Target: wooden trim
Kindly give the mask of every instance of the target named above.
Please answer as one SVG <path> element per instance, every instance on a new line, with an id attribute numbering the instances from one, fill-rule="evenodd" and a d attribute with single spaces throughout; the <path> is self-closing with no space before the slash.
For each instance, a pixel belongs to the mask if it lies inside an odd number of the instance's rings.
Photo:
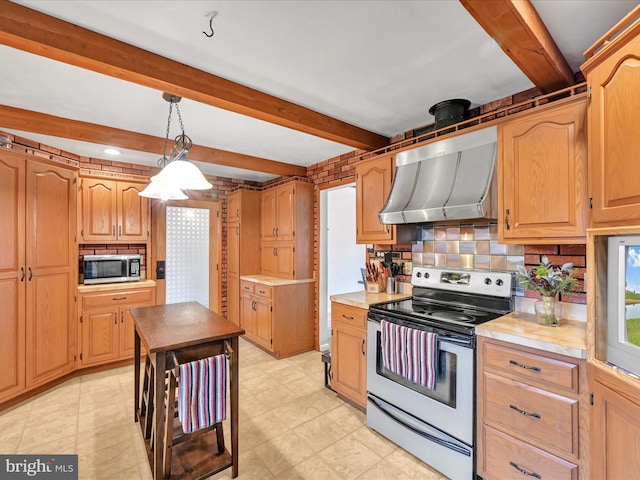
<path id="1" fill-rule="evenodd" d="M 0 0 L 0 43 L 21 50 L 151 88 L 194 100 L 215 107 L 231 111 L 336 142 L 367 150 L 378 148 L 389 143 L 388 138 L 284 100 L 211 74 L 39 12 L 6 0 Z"/>
<path id="2" fill-rule="evenodd" d="M 573 72 L 532 4 L 529 0 L 459 0 L 462 4 L 483 28 L 500 46 L 503 50 L 520 69 L 542 92 L 547 93 L 576 84 Z"/>
<path id="3" fill-rule="evenodd" d="M 640 15 L 640 5 L 637 6 L 593 44 L 590 48 L 585 51 L 583 55 L 587 60 L 591 58 L 597 50 L 607 45 L 615 37 L 624 30 L 630 26 L 630 24 L 637 20 Z"/>
<path id="4" fill-rule="evenodd" d="M 47 135 L 93 143 L 110 145 L 116 147 L 152 153 L 162 154 L 165 142 L 164 138 L 86 122 L 78 121 L 4 105 L 0 105 L 0 127 L 11 128 Z M 203 162 L 248 170 L 258 171 L 283 176 L 306 176 L 306 167 L 299 166 L 252 156 L 202 146 L 194 145 L 188 155 L 190 159 Z"/>

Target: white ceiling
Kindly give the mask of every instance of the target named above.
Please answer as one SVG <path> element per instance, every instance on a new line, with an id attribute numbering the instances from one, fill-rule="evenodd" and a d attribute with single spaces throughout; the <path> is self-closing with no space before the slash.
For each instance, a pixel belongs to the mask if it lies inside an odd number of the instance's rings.
<path id="1" fill-rule="evenodd" d="M 165 0 L 21 0 L 16 2 L 28 7 L 363 128 L 389 137 L 432 123 L 429 106 L 449 98 L 468 98 L 474 107 L 531 88 L 532 84 L 457 0 L 390 1 L 374 0 L 207 1 Z M 0 45 L 0 104 L 157 136 L 165 135 L 168 107 L 161 92 Z M 196 144 L 303 166 L 307 166 L 350 151 L 354 148 L 185 99 L 179 102 L 186 132 Z M 534 5 L 574 72 L 584 60 L 581 54 L 639 2 L 628 0 L 532 0 Z M 80 155 L 108 159 L 102 146 L 2 128 L 7 131 Z M 197 162 L 206 174 L 263 181 L 274 175 Z M 155 166 L 161 152 L 124 151 L 116 160 Z M 175 112 L 170 137 L 180 133 Z M 212 11 L 214 35 L 206 38 Z"/>

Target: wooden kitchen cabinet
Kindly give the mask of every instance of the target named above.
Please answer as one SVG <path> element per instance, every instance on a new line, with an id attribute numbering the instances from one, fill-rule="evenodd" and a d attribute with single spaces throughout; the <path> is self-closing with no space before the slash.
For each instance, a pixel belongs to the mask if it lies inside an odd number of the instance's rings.
<path id="1" fill-rule="evenodd" d="M 273 285 L 241 279 L 241 320 L 240 327 L 245 330 L 245 338 L 266 350 L 278 358 L 283 358 L 314 349 L 315 343 L 314 302 L 314 282 L 299 282 L 293 283 L 279 282 Z"/>
<path id="2" fill-rule="evenodd" d="M 485 480 L 511 478 L 518 478 L 522 475 L 543 478 L 575 480 L 588 478 L 586 428 L 586 363 L 582 360 L 483 337 L 478 337 L 478 472 Z"/>
<path id="3" fill-rule="evenodd" d="M 56 379 L 73 370 L 75 366 L 76 343 L 75 322 L 70 321 L 75 315 L 74 292 L 77 281 L 77 244 L 74 237 L 76 230 L 76 173 L 67 168 L 46 162 L 34 161 L 27 155 L 3 149 L 0 153 L 0 226 L 2 230 L 0 237 L 0 305 L 2 305 L 0 345 L 3 358 L 3 368 L 0 374 L 0 402 L 10 399 L 27 390 Z"/>
<path id="4" fill-rule="evenodd" d="M 577 99 L 538 108 L 515 119 L 506 121 L 499 126 L 499 156 L 498 167 L 499 189 L 499 211 L 498 234 L 501 243 L 585 243 L 588 212 L 587 189 L 587 148 L 586 99 L 582 96 Z"/>
<path id="5" fill-rule="evenodd" d="M 80 235 L 83 242 L 145 242 L 149 241 L 150 219 L 150 212 L 148 199 L 137 194 L 146 188 L 146 184 L 131 182 L 90 178 L 82 178 L 81 183 L 81 194 L 82 210 Z"/>
<path id="6" fill-rule="evenodd" d="M 331 357 L 332 387 L 339 395 L 362 409 L 366 409 L 367 388 L 366 383 L 366 326 L 368 310 L 338 303 L 332 302 L 331 318 L 332 324 Z"/>
<path id="7" fill-rule="evenodd" d="M 276 277 L 292 279 L 304 279 L 313 277 L 313 215 L 314 187 L 312 183 L 294 181 L 262 192 L 261 210 L 261 243 L 260 247 L 261 267 L 262 274 Z"/>
<path id="8" fill-rule="evenodd" d="M 602 49 L 584 63 L 581 68 L 586 77 L 590 96 L 588 110 L 589 134 L 589 193 L 592 203 L 590 225 L 594 227 L 637 225 L 640 221 L 640 171 L 637 160 L 640 155 L 640 115 L 640 70 L 638 66 L 640 59 L 640 21 L 636 22 L 614 39 L 607 39 Z"/>
<path id="9" fill-rule="evenodd" d="M 416 240 L 416 227 L 412 225 L 384 225 L 380 223 L 378 215 L 385 205 L 390 192 L 395 171 L 395 155 L 382 155 L 356 164 L 356 244 L 391 244 L 410 243 Z"/>
<path id="10" fill-rule="evenodd" d="M 80 336 L 80 366 L 84 367 L 112 362 L 134 357 L 134 326 L 133 319 L 129 312 L 132 308 L 155 305 L 155 287 L 149 287 L 137 288 L 133 285 L 125 288 L 92 287 L 89 292 L 85 293 L 81 291 L 79 297 L 80 310 L 79 314 Z"/>
<path id="11" fill-rule="evenodd" d="M 257 247 L 260 243 L 261 192 L 249 190 L 237 190 L 227 196 L 227 318 L 238 326 L 241 318 L 240 307 L 240 275 L 260 273 L 260 252 Z"/>

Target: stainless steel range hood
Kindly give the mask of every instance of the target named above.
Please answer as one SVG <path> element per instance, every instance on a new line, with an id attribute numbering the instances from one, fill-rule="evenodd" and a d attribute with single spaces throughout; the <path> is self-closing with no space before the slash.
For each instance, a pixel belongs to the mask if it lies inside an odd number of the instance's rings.
<path id="1" fill-rule="evenodd" d="M 496 172 L 497 128 L 495 126 L 439 141 L 414 149 L 401 152 L 396 155 L 396 170 L 391 191 L 383 210 L 378 214 L 382 224 L 414 224 L 453 220 L 492 219 L 497 218 L 497 176 Z"/>

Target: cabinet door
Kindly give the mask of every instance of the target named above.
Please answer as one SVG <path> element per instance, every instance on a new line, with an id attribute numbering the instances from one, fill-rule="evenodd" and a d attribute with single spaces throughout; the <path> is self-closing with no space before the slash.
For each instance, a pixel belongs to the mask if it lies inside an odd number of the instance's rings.
<path id="1" fill-rule="evenodd" d="M 394 234 L 395 230 L 393 226 L 380 224 L 378 214 L 384 206 L 390 191 L 395 167 L 393 155 L 385 155 L 372 160 L 356 164 L 356 243 L 395 243 Z"/>
<path id="2" fill-rule="evenodd" d="M 237 191 L 232 193 L 227 196 L 227 222 L 238 221 L 240 220 L 240 193 L 241 192 Z"/>
<path id="3" fill-rule="evenodd" d="M 117 234 L 118 240 L 124 241 L 141 242 L 146 242 L 149 237 L 149 206 L 148 199 L 138 195 L 145 188 L 145 184 L 133 183 L 117 182 Z"/>
<path id="4" fill-rule="evenodd" d="M 240 222 L 230 222 L 227 227 L 227 270 L 228 274 L 232 274 L 238 276 L 240 273 Z"/>
<path id="5" fill-rule="evenodd" d="M 294 244 L 285 242 L 286 243 L 278 243 L 275 247 L 275 275 L 279 277 L 292 279 L 295 278 L 295 251 Z"/>
<path id="6" fill-rule="evenodd" d="M 25 207 L 24 193 L 25 163 L 23 159 L 4 154 L 0 159 L 0 233 L 0 303 L 2 310 L 0 317 L 0 352 L 2 352 L 3 364 L 0 370 L 0 402 L 17 394 L 25 388 L 25 353 L 24 349 L 25 335 L 25 255 L 24 243 L 25 237 L 24 223 Z"/>
<path id="7" fill-rule="evenodd" d="M 76 231 L 75 220 L 76 195 L 75 184 L 75 173 L 66 169 L 28 161 L 26 173 L 26 210 L 27 214 L 26 233 L 27 244 L 26 255 L 27 272 L 26 287 L 26 384 L 30 386 L 54 379 L 74 368 L 76 329 L 73 295 L 77 282 L 77 267 L 78 263 L 77 248 L 74 237 Z"/>
<path id="8" fill-rule="evenodd" d="M 84 178 L 82 182 L 82 239 L 85 241 L 115 241 L 117 238 L 117 182 L 106 180 Z"/>
<path id="9" fill-rule="evenodd" d="M 276 244 L 262 244 L 260 248 L 261 250 L 261 264 L 262 266 L 261 271 L 263 275 L 277 276 L 278 266 L 277 267 L 276 248 Z"/>
<path id="10" fill-rule="evenodd" d="M 591 472 L 592 478 L 610 479 L 635 479 L 640 478 L 640 460 L 637 453 L 640 445 L 640 405 L 629 400 L 598 382 L 593 382 L 593 405 L 592 431 L 589 437 L 591 441 Z"/>
<path id="11" fill-rule="evenodd" d="M 254 299 L 253 295 L 245 295 L 243 294 L 241 298 L 241 304 L 240 327 L 244 329 L 247 336 L 253 338 L 255 334 L 256 328 L 256 319 L 254 305 Z"/>
<path id="12" fill-rule="evenodd" d="M 500 127 L 501 158 L 499 162 L 499 176 L 502 189 L 499 228 L 500 240 L 504 242 L 513 241 L 517 242 L 542 243 L 552 241 L 556 243 L 576 242 L 584 239 L 586 235 L 587 211 L 586 156 L 586 103 L 580 102 L 553 108 L 506 123 Z"/>
<path id="13" fill-rule="evenodd" d="M 256 322 L 255 334 L 253 338 L 259 344 L 268 349 L 272 349 L 272 311 L 271 302 L 265 300 L 258 297 L 254 297 L 254 307 Z"/>
<path id="14" fill-rule="evenodd" d="M 288 184 L 277 188 L 275 192 L 276 196 L 276 227 L 275 236 L 278 241 L 291 240 L 294 238 L 295 223 L 295 184 Z"/>
<path id="15" fill-rule="evenodd" d="M 82 342 L 81 365 L 85 366 L 98 364 L 116 360 L 119 356 L 120 314 L 118 307 L 108 308 L 84 311 L 81 318 Z"/>
<path id="16" fill-rule="evenodd" d="M 333 376 L 332 387 L 340 394 L 350 399 L 362 407 L 366 407 L 366 334 L 363 330 L 334 323 L 332 335 L 332 368 Z"/>
<path id="17" fill-rule="evenodd" d="M 276 195 L 275 188 L 262 192 L 261 203 L 261 229 L 262 241 L 272 241 L 276 239 L 276 214 L 277 216 L 276 207 Z"/>
<path id="18" fill-rule="evenodd" d="M 586 76 L 592 96 L 589 105 L 589 153 L 590 159 L 589 172 L 590 194 L 592 198 L 591 224 L 595 226 L 620 225 L 637 225 L 640 218 L 640 170 L 637 165 L 640 154 L 640 114 L 640 47 L 640 37 L 637 37 L 615 52 Z"/>
<path id="19" fill-rule="evenodd" d="M 240 327 L 240 281 L 238 276 L 230 274 L 227 277 L 227 319 Z"/>

